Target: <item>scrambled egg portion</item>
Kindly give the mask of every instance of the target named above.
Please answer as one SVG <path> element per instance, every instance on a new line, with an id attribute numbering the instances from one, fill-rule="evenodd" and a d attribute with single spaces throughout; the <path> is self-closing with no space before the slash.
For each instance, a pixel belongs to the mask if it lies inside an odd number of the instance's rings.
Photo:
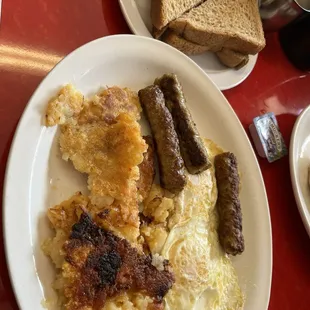
<path id="1" fill-rule="evenodd" d="M 165 191 L 157 184 L 153 184 L 148 196 L 144 201 L 144 203 L 143 214 L 148 217 L 152 217 L 152 221 L 155 223 L 165 223 L 170 214 L 174 211 L 174 204 L 172 199 L 170 198 L 165 197 Z"/>
<path id="2" fill-rule="evenodd" d="M 90 198 L 93 204 L 102 209 L 108 206 L 110 211 L 105 220 L 105 224 L 110 224 L 109 228 L 132 242 L 136 242 L 139 235 L 138 194 L 136 183 L 139 178 L 139 170 L 138 166 L 143 160 L 143 154 L 147 149 L 147 145 L 141 135 L 141 129 L 138 122 L 141 110 L 137 94 L 129 89 L 116 87 L 109 88 L 95 96 L 90 100 L 86 100 L 83 95 L 74 89 L 72 85 L 68 85 L 59 91 L 58 96 L 50 101 L 47 109 L 46 122 L 49 127 L 60 123 L 61 134 L 60 139 L 60 148 L 64 160 L 71 160 L 74 166 L 78 171 L 88 174 L 88 185 L 90 192 Z"/>
<path id="3" fill-rule="evenodd" d="M 165 196 L 165 190 L 157 184 L 153 184 L 150 191 L 148 196 L 143 202 L 143 214 L 148 220 L 149 218 L 150 223 L 143 223 L 140 228 L 141 235 L 145 241 L 147 245 L 150 252 L 154 255 L 161 253 L 162 250 L 168 236 L 169 231 L 168 226 L 168 219 L 174 211 L 174 204 L 173 199 Z"/>

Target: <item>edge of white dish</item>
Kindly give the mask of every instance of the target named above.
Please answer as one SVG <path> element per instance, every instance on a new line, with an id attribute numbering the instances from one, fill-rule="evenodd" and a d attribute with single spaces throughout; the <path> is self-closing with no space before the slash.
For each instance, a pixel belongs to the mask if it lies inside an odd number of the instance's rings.
<path id="1" fill-rule="evenodd" d="M 308 214 L 307 207 L 303 198 L 303 194 L 299 184 L 298 173 L 296 165 L 297 165 L 299 154 L 299 149 L 297 144 L 298 142 L 298 133 L 304 119 L 310 112 L 310 105 L 302 111 L 302 113 L 298 117 L 294 125 L 290 141 L 289 157 L 290 167 L 290 172 L 292 185 L 295 198 L 299 212 L 305 228 L 310 238 L 310 218 Z"/>
<path id="2" fill-rule="evenodd" d="M 29 119 L 24 118 L 27 114 L 28 110 L 32 108 L 31 104 L 40 88 L 47 78 L 52 75 L 56 68 L 60 66 L 77 52 L 96 44 L 100 41 L 112 40 L 122 38 L 127 39 L 133 35 L 116 35 L 97 39 L 82 46 L 72 52 L 53 68 L 49 74 L 42 81 L 34 92 L 26 106 L 15 132 L 10 151 L 5 174 L 3 197 L 3 215 L 4 223 L 3 227 L 5 251 L 10 276 L 15 295 L 20 308 L 24 309 L 24 302 L 21 298 L 25 289 L 19 280 L 20 275 L 26 272 L 18 272 L 24 270 L 20 263 L 21 256 L 17 254 L 22 254 L 27 251 L 29 244 L 26 240 L 28 240 L 29 236 L 20 236 L 26 242 L 18 244 L 18 251 L 16 251 L 16 247 L 13 243 L 11 232 L 16 230 L 14 223 L 10 222 L 14 216 L 14 210 L 7 207 L 7 203 L 10 183 L 9 180 L 9 171 L 14 170 L 15 172 L 18 168 L 29 169 L 31 167 L 23 167 L 23 163 L 18 159 L 18 155 L 13 150 L 22 148 L 19 145 L 21 137 L 19 137 L 20 132 L 26 129 L 29 123 Z M 270 252 L 268 268 L 268 289 L 264 293 L 264 302 L 266 310 L 269 304 L 272 274 L 272 242 L 271 225 L 268 201 L 262 175 L 255 154 L 243 127 L 234 111 L 222 93 L 218 92 L 217 96 L 219 96 L 228 103 L 225 109 L 230 112 L 235 120 L 239 125 L 250 148 L 248 151 L 253 154 L 253 163 L 260 179 L 261 185 L 260 191 L 263 197 L 260 198 L 265 201 L 266 211 L 266 228 L 268 228 L 269 241 L 268 248 Z M 143 40 L 149 40 L 163 45 L 167 49 L 171 49 L 193 65 L 209 80 L 211 84 L 215 85 L 214 83 L 197 64 L 180 52 L 164 43 L 147 38 L 143 38 Z M 21 210 L 24 214 L 23 218 L 28 218 L 28 222 L 19 223 L 18 230 L 21 232 L 28 231 L 30 216 L 28 210 Z M 26 180 L 18 180 L 18 187 L 24 187 L 27 191 L 31 182 L 31 178 Z M 26 151 L 23 155 L 23 160 L 32 154 L 36 155 L 36 149 L 28 153 Z M 33 270 L 28 270 L 25 274 L 29 276 Z M 10 194 L 16 190 L 10 189 Z M 30 237 L 30 243 L 31 245 L 31 235 Z M 15 235 L 13 237 L 19 237 Z"/>

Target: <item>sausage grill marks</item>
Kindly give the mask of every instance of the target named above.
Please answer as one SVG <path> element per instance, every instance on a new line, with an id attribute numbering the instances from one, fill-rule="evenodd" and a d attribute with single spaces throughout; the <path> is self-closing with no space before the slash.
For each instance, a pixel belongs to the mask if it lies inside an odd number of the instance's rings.
<path id="1" fill-rule="evenodd" d="M 181 153 L 187 170 L 192 174 L 197 174 L 211 167 L 211 164 L 208 158 L 208 154 L 203 142 L 190 113 L 186 106 L 186 102 L 181 85 L 178 80 L 176 74 L 166 74 L 155 80 L 155 84 L 161 88 L 165 98 L 165 103 L 171 114 L 173 119 L 175 128 L 178 135 Z"/>
<path id="2" fill-rule="evenodd" d="M 199 134 L 195 124 L 187 107 L 181 86 L 175 74 L 166 74 L 155 80 L 154 85 L 149 86 L 139 91 L 139 96 L 141 104 L 152 131 L 159 162 L 160 178 L 162 187 L 175 194 L 177 194 L 182 191 L 186 183 L 186 178 L 184 170 L 184 162 L 188 171 L 192 174 L 197 174 L 211 167 L 207 151 Z M 214 162 L 215 173 L 218 191 L 217 208 L 219 215 L 219 219 L 218 234 L 221 245 L 226 253 L 233 255 L 241 254 L 244 250 L 244 238 L 242 232 L 242 216 L 239 197 L 239 177 L 237 164 L 237 160 L 234 154 L 230 152 L 226 152 L 215 156 Z"/>
<path id="3" fill-rule="evenodd" d="M 239 177 L 237 164 L 237 160 L 234 154 L 230 152 L 226 152 L 216 156 L 214 162 L 218 193 L 218 197 L 216 205 L 219 215 L 219 222 L 218 233 L 220 242 L 225 252 L 232 255 L 241 254 L 244 250 L 244 238 L 242 232 L 242 216 L 239 195 Z"/>
<path id="4" fill-rule="evenodd" d="M 160 180 L 162 187 L 175 194 L 176 194 L 182 191 L 186 183 L 186 177 L 184 167 L 184 162 L 181 156 L 178 138 L 174 126 L 171 114 L 165 104 L 164 96 L 160 88 L 156 85 L 151 85 L 139 91 L 140 102 L 147 119 L 150 125 L 154 140 L 158 158 L 160 174 Z"/>

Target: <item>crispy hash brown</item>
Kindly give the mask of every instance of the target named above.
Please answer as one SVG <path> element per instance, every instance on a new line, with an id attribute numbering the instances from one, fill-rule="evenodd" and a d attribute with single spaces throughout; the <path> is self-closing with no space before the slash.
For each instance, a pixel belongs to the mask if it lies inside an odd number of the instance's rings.
<path id="1" fill-rule="evenodd" d="M 77 293 L 84 289 L 94 291 L 86 276 L 79 282 L 74 282 L 77 276 L 82 276 L 85 269 L 79 270 L 80 263 L 86 262 L 90 249 L 95 250 L 96 246 L 91 241 L 93 237 L 86 239 L 72 250 L 68 244 L 80 242 L 78 241 L 72 241 L 72 228 L 76 223 L 81 222 L 81 216 L 87 213 L 91 219 L 91 226 L 106 233 L 110 228 L 109 217 L 110 209 L 108 208 L 99 211 L 97 206 L 92 204 L 89 198 L 77 192 L 74 196 L 58 205 L 49 209 L 47 214 L 52 227 L 56 232 L 55 237 L 47 240 L 43 245 L 42 248 L 46 255 L 50 256 L 57 269 L 57 275 L 54 287 L 58 293 L 60 303 L 68 309 L 96 309 L 96 305 L 82 307 L 81 301 L 79 301 Z M 99 309 L 110 310 L 120 309 L 157 310 L 163 309 L 163 305 L 160 301 L 160 297 L 145 289 L 139 288 L 135 283 L 135 287 L 130 289 L 120 289 L 113 295 L 106 294 L 106 304 Z M 168 284 L 173 280 L 172 275 L 167 273 L 168 267 L 161 257 L 156 255 L 151 258 L 146 256 L 136 248 L 132 249 L 126 240 L 125 245 L 131 248 L 130 253 L 135 253 L 133 257 L 145 257 L 146 263 L 144 270 L 151 269 L 153 278 L 154 268 L 149 264 L 150 260 L 155 267 L 162 272 L 165 270 L 164 277 L 159 276 L 153 284 L 157 286 Z M 131 260 L 130 268 L 135 268 L 130 271 L 138 275 L 139 267 L 135 261 Z M 113 235 L 112 240 L 125 240 L 117 237 Z M 151 250 L 156 246 L 150 242 Z M 80 288 L 72 284 L 73 282 L 80 285 Z M 137 280 L 134 276 L 130 281 L 135 281 Z M 96 293 L 93 298 L 99 298 Z M 147 282 L 149 287 L 152 283 Z M 144 278 L 138 278 L 142 281 Z M 90 243 L 86 243 L 87 239 Z"/>
<path id="2" fill-rule="evenodd" d="M 154 180 L 155 174 L 155 164 L 154 145 L 153 140 L 151 136 L 145 136 L 143 137 L 148 146 L 147 150 L 144 154 L 142 163 L 139 166 L 140 177 L 137 183 L 138 192 L 141 197 L 140 198 L 142 201 L 147 198 L 148 195 L 150 191 Z"/>
<path id="3" fill-rule="evenodd" d="M 73 225 L 69 240 L 64 244 L 65 260 L 63 267 L 63 273 L 65 280 L 64 294 L 68 301 L 65 308 L 69 310 L 82 309 L 101 309 L 105 304 L 106 299 L 114 296 L 126 291 L 140 291 L 152 298 L 153 304 L 159 306 L 162 302 L 163 297 L 171 287 L 174 281 L 173 274 L 169 271 L 167 261 L 163 262 L 164 269 L 160 271 L 153 265 L 151 257 L 143 254 L 139 254 L 136 248 L 132 247 L 129 242 L 114 235 L 112 233 L 98 227 L 86 213 L 82 213 L 78 222 Z"/>
<path id="4" fill-rule="evenodd" d="M 88 100 L 70 85 L 66 85 L 49 103 L 45 121 L 48 126 L 60 125 L 60 148 L 64 160 L 71 160 L 76 170 L 88 174 L 89 197 L 78 193 L 67 200 L 49 209 L 48 218 L 56 233 L 55 237 L 46 241 L 42 247 L 43 251 L 52 259 L 58 271 L 54 287 L 58 292 L 60 305 L 68 309 L 100 309 L 104 310 L 121 309 L 158 310 L 163 309 L 162 299 L 174 281 L 167 264 L 161 256 L 146 256 L 141 250 L 142 236 L 138 240 L 140 223 L 137 204 L 147 197 L 151 188 L 155 174 L 153 145 L 150 138 L 142 138 L 138 121 L 141 110 L 137 94 L 128 89 L 123 89 L 116 87 L 109 88 Z"/>
<path id="5" fill-rule="evenodd" d="M 82 110 L 84 102 L 84 98 L 83 94 L 78 91 L 70 84 L 62 88 L 58 93 L 57 97 L 51 99 L 48 105 L 46 115 L 46 126 L 54 126 L 58 124 L 60 125 L 63 124 L 77 116 Z"/>
<path id="6" fill-rule="evenodd" d="M 122 89 L 115 86 L 104 90 L 95 96 L 90 100 L 85 100 L 83 94 L 77 90 L 70 84 L 69 84 L 60 89 L 58 95 L 50 100 L 47 108 L 46 117 L 46 126 L 53 126 L 70 122 L 75 122 L 79 121 L 80 124 L 93 122 L 104 120 L 108 123 L 113 121 L 119 114 L 124 113 L 130 114 L 133 118 L 138 119 L 140 118 L 141 107 L 136 93 L 127 88 Z"/>
<path id="7" fill-rule="evenodd" d="M 88 185 L 90 192 L 90 198 L 93 204 L 97 206 L 98 210 L 103 210 L 108 206 L 110 211 L 107 220 L 112 230 L 132 242 L 136 242 L 139 232 L 138 201 L 139 197 L 136 183 L 140 176 L 138 166 L 143 160 L 143 154 L 147 149 L 147 145 L 141 135 L 140 126 L 137 121 L 140 117 L 141 110 L 138 97 L 136 93 L 126 88 L 112 87 L 103 91 L 89 100 L 85 100 L 82 94 L 75 90 L 71 85 L 67 85 L 59 92 L 58 96 L 50 101 L 47 110 L 46 123 L 49 127 L 60 123 L 60 148 L 64 160 L 71 160 L 74 166 L 78 171 L 88 174 Z"/>

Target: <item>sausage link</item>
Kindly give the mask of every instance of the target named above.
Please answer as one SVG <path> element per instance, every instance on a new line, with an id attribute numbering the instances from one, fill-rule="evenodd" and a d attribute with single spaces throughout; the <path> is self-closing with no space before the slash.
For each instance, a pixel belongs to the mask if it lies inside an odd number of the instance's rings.
<path id="1" fill-rule="evenodd" d="M 169 111 L 165 105 L 165 101 L 164 96 L 159 87 L 154 84 L 139 91 L 139 96 L 142 107 L 150 125 L 154 140 L 159 163 L 160 177 L 162 187 L 175 194 L 179 193 L 184 187 L 186 183 L 186 177 L 184 169 L 184 163 L 180 153 L 180 150 L 178 138 L 174 128 L 172 117 Z"/>
<path id="2" fill-rule="evenodd" d="M 186 106 L 186 102 L 181 85 L 178 80 L 176 74 L 165 74 L 164 76 L 155 80 L 155 84 L 159 85 L 165 96 L 165 102 L 173 118 L 174 123 L 178 136 L 180 144 L 181 153 L 188 171 L 192 174 L 197 174 L 211 167 L 211 164 L 208 158 L 208 154 L 206 149 L 190 113 Z"/>
<path id="3" fill-rule="evenodd" d="M 230 152 L 226 152 L 215 156 L 214 165 L 218 191 L 218 197 L 216 206 L 219 214 L 219 222 L 218 231 L 220 243 L 226 253 L 233 255 L 241 254 L 244 250 L 244 238 L 242 232 L 242 215 L 239 197 L 239 177 L 237 164 L 237 160 L 234 154 Z"/>

